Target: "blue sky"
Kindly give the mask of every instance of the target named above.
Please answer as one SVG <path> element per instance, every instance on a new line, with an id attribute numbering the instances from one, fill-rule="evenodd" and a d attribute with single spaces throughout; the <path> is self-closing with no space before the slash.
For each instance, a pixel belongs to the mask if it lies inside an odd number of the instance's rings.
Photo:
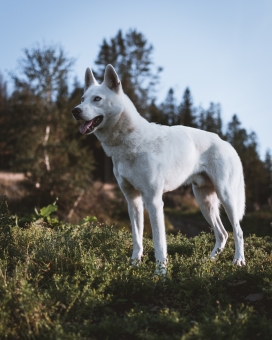
<path id="1" fill-rule="evenodd" d="M 272 0 L 190 0 L 170 0 L 166 1 L 144 0 L 133 1 L 85 0 L 72 1 L 68 0 L 0 0 L 0 71 L 8 81 L 8 71 L 16 69 L 19 58 L 23 56 L 22 48 L 31 47 L 36 43 L 60 43 L 68 53 L 68 55 L 77 59 L 73 74 L 83 81 L 85 69 L 93 66 L 103 38 L 112 38 L 120 28 L 124 32 L 133 27 L 143 33 L 154 48 L 153 60 L 156 65 L 163 67 L 158 95 L 160 102 L 164 99 L 169 88 L 173 87 L 179 102 L 185 88 L 190 87 L 195 105 L 207 108 L 210 102 L 220 103 L 222 108 L 222 117 L 225 125 L 236 112 L 246 130 L 257 132 L 262 158 L 267 148 L 272 148 Z"/>

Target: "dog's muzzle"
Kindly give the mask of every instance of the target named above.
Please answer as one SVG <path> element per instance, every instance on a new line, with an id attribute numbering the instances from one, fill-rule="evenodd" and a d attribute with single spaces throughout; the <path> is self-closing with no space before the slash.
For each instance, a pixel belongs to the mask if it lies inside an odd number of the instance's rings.
<path id="1" fill-rule="evenodd" d="M 72 115 L 75 120 L 82 120 L 82 115 L 81 117 L 82 111 L 80 108 L 76 107 L 72 110 Z"/>

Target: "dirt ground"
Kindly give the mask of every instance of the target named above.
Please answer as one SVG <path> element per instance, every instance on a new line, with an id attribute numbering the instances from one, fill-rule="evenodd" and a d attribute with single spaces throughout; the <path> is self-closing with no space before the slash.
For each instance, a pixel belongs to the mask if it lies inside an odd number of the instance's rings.
<path id="1" fill-rule="evenodd" d="M 124 227 L 130 229 L 130 223 L 127 210 L 127 203 L 117 184 L 115 183 L 103 183 L 96 180 L 89 189 L 82 192 L 71 206 L 68 214 L 59 213 L 60 220 L 78 224 L 85 216 L 96 216 L 99 221 L 109 224 L 115 224 L 119 228 Z M 190 187 L 184 187 L 163 195 L 166 227 L 166 231 L 172 233 L 180 232 L 190 237 L 196 236 L 202 232 L 210 232 L 211 228 L 202 215 L 194 198 Z M 25 199 L 26 193 L 23 185 L 25 178 L 24 173 L 16 173 L 0 172 L 0 195 L 7 195 L 9 206 L 11 213 L 20 215 L 22 211 L 34 212 L 34 206 L 23 206 L 29 204 Z M 260 211 L 250 212 L 248 211 L 241 224 L 245 235 L 255 234 L 258 236 L 272 235 L 272 211 Z M 144 220 L 145 226 L 145 233 L 151 236 L 151 229 L 147 212 L 145 212 Z M 224 225 L 228 231 L 233 231 L 226 216 L 223 211 L 221 217 Z"/>

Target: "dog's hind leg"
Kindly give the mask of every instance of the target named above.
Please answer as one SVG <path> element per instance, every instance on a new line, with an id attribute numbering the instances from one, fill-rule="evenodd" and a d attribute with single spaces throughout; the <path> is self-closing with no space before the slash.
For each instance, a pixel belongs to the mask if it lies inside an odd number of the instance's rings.
<path id="1" fill-rule="evenodd" d="M 240 226 L 239 217 L 239 206 L 233 197 L 233 196 L 229 187 L 225 187 L 220 193 L 218 193 L 220 196 L 220 200 L 222 203 L 233 228 L 233 232 L 235 244 L 235 253 L 233 261 L 233 263 L 239 265 L 237 266 L 245 265 L 244 247 L 243 232 Z"/>
<path id="2" fill-rule="evenodd" d="M 202 177 L 200 185 L 196 183 L 193 184 L 193 191 L 196 199 L 198 203 L 200 209 L 203 215 L 212 228 L 214 232 L 216 240 L 215 246 L 211 253 L 210 257 L 214 258 L 220 253 L 221 253 L 225 246 L 228 236 L 228 234 L 223 225 L 220 218 L 219 208 L 220 202 L 214 189 L 212 182 L 207 178 Z"/>

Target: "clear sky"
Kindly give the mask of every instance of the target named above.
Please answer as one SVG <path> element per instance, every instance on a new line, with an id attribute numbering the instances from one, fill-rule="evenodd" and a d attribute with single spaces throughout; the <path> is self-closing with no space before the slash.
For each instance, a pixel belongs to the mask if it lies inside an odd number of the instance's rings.
<path id="1" fill-rule="evenodd" d="M 66 0 L 0 0 L 0 71 L 8 81 L 8 71 L 15 70 L 19 58 L 23 56 L 22 48 L 31 47 L 36 43 L 60 43 L 70 56 L 77 59 L 73 72 L 83 83 L 84 73 L 87 66 L 93 66 L 103 38 L 112 38 L 120 28 L 124 32 L 131 28 L 139 30 L 155 48 L 153 57 L 155 65 L 163 67 L 158 96 L 160 102 L 164 99 L 169 88 L 174 88 L 178 101 L 180 101 L 185 88 L 189 86 L 196 106 L 207 108 L 210 102 L 220 103 L 222 108 L 222 117 L 225 125 L 236 112 L 246 130 L 257 132 L 262 159 L 267 148 L 272 149 L 272 0 L 139 0 L 135 1 L 125 0 L 80 0 L 76 1 Z"/>

